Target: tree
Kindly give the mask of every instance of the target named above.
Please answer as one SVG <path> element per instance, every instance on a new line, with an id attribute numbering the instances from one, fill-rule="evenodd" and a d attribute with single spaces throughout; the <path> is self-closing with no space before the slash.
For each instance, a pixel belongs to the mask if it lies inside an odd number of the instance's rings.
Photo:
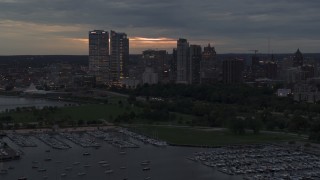
<path id="1" fill-rule="evenodd" d="M 244 118 L 234 118 L 231 120 L 229 120 L 229 128 L 233 133 L 238 134 L 245 134 L 245 131 L 246 123 Z"/>
<path id="2" fill-rule="evenodd" d="M 246 120 L 247 127 L 252 130 L 253 130 L 254 134 L 258 134 L 259 133 L 262 126 L 262 123 L 260 119 L 259 118 L 251 117 L 247 117 Z"/>

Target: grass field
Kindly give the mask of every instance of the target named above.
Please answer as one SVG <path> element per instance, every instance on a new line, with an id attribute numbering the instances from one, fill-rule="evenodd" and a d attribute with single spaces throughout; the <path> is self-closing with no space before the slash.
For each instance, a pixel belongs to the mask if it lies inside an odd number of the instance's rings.
<path id="1" fill-rule="evenodd" d="M 170 143 L 180 145 L 190 145 L 203 146 L 205 145 L 210 146 L 214 146 L 236 144 L 245 144 L 262 143 L 275 142 L 296 140 L 302 139 L 300 137 L 292 135 L 277 133 L 261 133 L 257 135 L 249 133 L 242 135 L 236 135 L 232 133 L 227 130 L 213 130 L 192 128 L 180 127 L 156 126 L 134 126 L 133 129 L 141 133 L 164 140 L 168 141 Z"/>
<path id="2" fill-rule="evenodd" d="M 129 112 L 133 111 L 135 112 L 139 111 L 139 109 L 134 107 L 124 106 L 122 107 L 118 105 L 114 104 L 84 104 L 86 105 L 67 107 L 58 108 L 58 110 L 52 113 L 50 112 L 43 115 L 48 119 L 65 119 L 66 117 L 72 120 L 80 120 L 90 121 L 99 119 L 103 119 L 107 120 L 111 118 L 115 118 L 119 115 L 124 113 L 125 112 Z M 14 120 L 14 122 L 24 123 L 33 122 L 37 121 L 38 115 L 33 113 L 34 112 L 13 112 L 9 113 L 3 113 L 2 116 L 11 115 Z"/>

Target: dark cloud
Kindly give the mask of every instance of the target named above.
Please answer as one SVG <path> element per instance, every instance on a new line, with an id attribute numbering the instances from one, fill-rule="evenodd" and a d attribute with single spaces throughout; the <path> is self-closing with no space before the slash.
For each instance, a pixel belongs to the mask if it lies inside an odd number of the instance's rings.
<path id="1" fill-rule="evenodd" d="M 200 1 L 190 0 L 94 0 L 90 1 L 84 0 L 0 0 L 0 30 L 4 21 L 12 21 L 45 25 L 49 26 L 75 26 L 80 27 L 73 30 L 63 31 L 63 28 L 58 31 L 41 33 L 41 27 L 37 30 L 41 34 L 50 37 L 83 38 L 87 38 L 87 32 L 91 29 L 113 29 L 126 32 L 130 36 L 157 37 L 164 37 L 175 38 L 184 37 L 196 42 L 201 42 L 204 44 L 209 41 L 217 41 L 217 45 L 221 44 L 221 51 L 227 52 L 237 48 L 235 46 L 250 46 L 255 45 L 259 48 L 265 48 L 265 45 L 258 45 L 269 38 L 276 42 L 288 42 L 288 48 L 279 47 L 279 52 L 297 48 L 294 43 L 289 44 L 289 42 L 301 40 L 300 46 L 307 46 L 309 51 L 316 51 L 319 46 L 320 38 L 319 32 L 320 28 L 320 15 L 318 12 L 320 9 L 320 0 L 267 0 L 202 0 Z M 310 44 L 305 45 L 309 40 Z M 310 47 L 311 44 L 316 46 Z"/>

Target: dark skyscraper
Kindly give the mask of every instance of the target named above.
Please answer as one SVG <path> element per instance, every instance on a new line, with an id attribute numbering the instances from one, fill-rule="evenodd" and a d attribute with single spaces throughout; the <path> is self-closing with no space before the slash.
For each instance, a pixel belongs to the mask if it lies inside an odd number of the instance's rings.
<path id="1" fill-rule="evenodd" d="M 102 84 L 106 83 L 109 79 L 109 36 L 108 32 L 107 32 L 103 30 L 95 30 L 89 32 L 89 70 L 92 74 L 96 76 L 96 80 L 98 84 Z"/>
<path id="2" fill-rule="evenodd" d="M 170 72 L 169 77 L 170 75 L 170 81 L 172 82 L 176 82 L 177 78 L 177 50 L 175 47 L 173 50 L 172 56 L 170 60 Z"/>
<path id="3" fill-rule="evenodd" d="M 223 82 L 226 84 L 235 84 L 240 83 L 243 81 L 243 77 L 244 61 L 240 59 L 229 59 L 223 61 Z"/>
<path id="4" fill-rule="evenodd" d="M 265 70 L 265 74 L 266 78 L 273 79 L 273 80 L 277 78 L 277 74 L 278 68 L 277 63 L 269 61 L 270 62 L 266 62 L 264 65 Z"/>
<path id="5" fill-rule="evenodd" d="M 209 43 L 207 47 L 204 47 L 204 50 L 202 54 L 202 58 L 200 66 L 200 82 L 206 84 L 214 83 L 219 81 L 219 75 L 221 72 L 221 64 L 220 60 L 218 63 L 217 54 L 214 47 L 211 47 L 211 45 Z"/>
<path id="6" fill-rule="evenodd" d="M 110 59 L 111 79 L 113 81 L 118 81 L 123 78 L 128 76 L 128 69 L 126 69 L 128 61 L 129 61 L 129 39 L 128 39 L 126 34 L 124 33 L 118 33 L 114 31 L 111 31 L 110 38 L 110 52 L 111 50 Z"/>
<path id="7" fill-rule="evenodd" d="M 162 82 L 167 82 L 168 80 L 168 73 L 169 69 L 168 64 L 167 51 L 165 50 L 153 50 L 149 49 L 142 52 L 142 57 L 144 61 L 145 66 L 150 67 L 152 67 L 155 71 L 155 72 L 159 74 L 159 81 Z"/>
<path id="8" fill-rule="evenodd" d="M 204 50 L 202 54 L 202 60 L 205 61 L 215 61 L 216 59 L 216 52 L 214 47 L 211 47 L 211 46 L 209 43 L 207 47 L 204 47 Z"/>
<path id="9" fill-rule="evenodd" d="M 189 56 L 190 60 L 189 65 L 190 63 L 189 72 L 189 84 L 199 84 L 200 82 L 200 65 L 202 54 L 202 49 L 200 45 L 190 45 L 189 52 Z"/>
<path id="10" fill-rule="evenodd" d="M 189 60 L 189 44 L 187 40 L 186 39 L 182 39 L 180 38 L 177 42 L 177 81 L 175 82 L 179 83 L 188 84 L 189 70 L 189 65 L 190 67 Z"/>
<path id="11" fill-rule="evenodd" d="M 303 61 L 304 59 L 302 54 L 299 49 L 298 49 L 294 55 L 293 60 L 293 65 L 294 67 L 303 66 Z"/>

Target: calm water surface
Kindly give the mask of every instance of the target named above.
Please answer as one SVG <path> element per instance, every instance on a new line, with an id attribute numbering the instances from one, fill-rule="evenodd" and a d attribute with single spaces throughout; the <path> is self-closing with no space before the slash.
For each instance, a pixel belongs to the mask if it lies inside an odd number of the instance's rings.
<path id="1" fill-rule="evenodd" d="M 41 108 L 45 106 L 56 106 L 60 107 L 65 105 L 67 103 L 65 102 L 53 101 L 44 99 L 32 98 L 14 97 L 13 95 L 12 97 L 6 96 L 0 96 L 0 112 L 2 112 L 6 110 L 7 109 L 14 109 L 17 107 L 27 107 L 34 106 L 38 108 Z"/>

